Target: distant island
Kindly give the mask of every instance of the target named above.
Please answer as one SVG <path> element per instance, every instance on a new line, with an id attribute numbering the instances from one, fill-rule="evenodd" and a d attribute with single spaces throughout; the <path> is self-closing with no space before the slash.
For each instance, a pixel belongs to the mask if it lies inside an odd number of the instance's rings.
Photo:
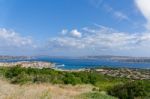
<path id="1" fill-rule="evenodd" d="M 115 61 L 128 62 L 139 62 L 137 63 L 141 62 L 150 63 L 150 57 L 140 57 L 126 56 L 120 56 L 106 55 L 92 56 L 87 56 L 75 57 L 71 57 L 67 56 L 69 57 L 65 56 L 43 56 L 45 55 L 41 56 L 2 56 L 1 54 L 0 59 L 0 61 L 15 60 L 29 60 L 38 58 L 42 57 L 55 58 L 72 58 L 76 59 L 74 58 L 81 59 L 98 59 L 96 60 L 100 59 L 111 60 Z"/>
<path id="2" fill-rule="evenodd" d="M 2 54 L 0 57 L 0 61 L 13 60 L 23 60 L 34 59 L 36 57 L 32 56 L 2 56 Z"/>
<path id="3" fill-rule="evenodd" d="M 101 56 L 86 56 L 82 58 L 89 59 L 104 59 L 116 61 L 127 62 L 148 62 L 149 64 L 150 60 L 150 57 L 139 57 L 125 56 L 116 56 L 108 55 L 105 55 Z"/>

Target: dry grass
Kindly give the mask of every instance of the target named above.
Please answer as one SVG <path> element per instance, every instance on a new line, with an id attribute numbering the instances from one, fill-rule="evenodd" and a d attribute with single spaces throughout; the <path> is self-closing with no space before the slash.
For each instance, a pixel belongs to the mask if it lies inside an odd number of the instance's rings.
<path id="1" fill-rule="evenodd" d="M 15 85 L 11 84 L 5 80 L 0 79 L 0 99 L 74 99 L 74 97 L 83 93 L 90 92 L 92 90 L 93 86 L 89 85 L 79 85 L 75 86 L 69 85 L 59 85 L 43 84 L 32 84 L 20 86 L 21 85 Z"/>

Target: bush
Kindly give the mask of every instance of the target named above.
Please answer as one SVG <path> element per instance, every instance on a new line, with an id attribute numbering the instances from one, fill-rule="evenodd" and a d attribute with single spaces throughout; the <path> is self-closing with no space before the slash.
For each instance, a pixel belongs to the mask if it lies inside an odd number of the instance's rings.
<path id="1" fill-rule="evenodd" d="M 28 82 L 31 81 L 31 77 L 26 74 L 25 72 L 22 72 L 19 74 L 11 80 L 11 83 L 17 84 L 15 83 L 24 84 Z"/>
<path id="2" fill-rule="evenodd" d="M 100 77 L 98 76 L 101 76 L 96 73 L 92 73 L 88 76 L 89 78 L 89 82 L 94 85 L 96 84 L 96 81 L 97 83 L 100 79 Z"/>
<path id="3" fill-rule="evenodd" d="M 112 96 L 109 96 L 109 95 L 98 92 L 91 92 L 87 93 L 84 93 L 80 95 L 76 98 L 74 99 L 118 99 Z"/>
<path id="4" fill-rule="evenodd" d="M 75 76 L 73 73 L 66 73 L 66 74 L 63 80 L 64 82 L 64 84 L 73 84 L 71 85 L 81 84 L 82 82 L 80 78 Z"/>
<path id="5" fill-rule="evenodd" d="M 145 91 L 144 86 L 142 82 L 127 82 L 129 83 L 114 86 L 112 89 L 108 90 L 108 94 L 114 96 L 118 97 L 120 99 L 134 99 L 136 97 L 144 97 L 146 94 L 146 89 Z"/>
<path id="6" fill-rule="evenodd" d="M 25 68 L 21 68 L 20 65 L 17 65 L 17 66 L 9 68 L 6 72 L 5 75 L 6 78 L 12 78 L 18 76 L 20 74 L 22 74 L 20 73 L 24 71 L 25 73 Z"/>

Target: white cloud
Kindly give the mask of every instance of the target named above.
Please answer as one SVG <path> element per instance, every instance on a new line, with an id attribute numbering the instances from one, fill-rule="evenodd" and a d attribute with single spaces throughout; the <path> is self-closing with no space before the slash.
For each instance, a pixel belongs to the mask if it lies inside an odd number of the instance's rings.
<path id="1" fill-rule="evenodd" d="M 124 13 L 120 11 L 114 9 L 110 6 L 105 4 L 103 7 L 104 7 L 106 11 L 113 15 L 113 16 L 119 20 L 130 20 L 128 16 Z"/>
<path id="2" fill-rule="evenodd" d="M 67 29 L 63 29 L 61 32 L 62 35 L 66 35 L 68 32 L 68 30 Z"/>
<path id="3" fill-rule="evenodd" d="M 0 48 L 8 48 L 6 49 L 12 48 L 12 47 L 17 49 L 18 48 L 33 47 L 35 47 L 35 45 L 33 45 L 32 39 L 29 37 L 23 37 L 21 36 L 17 33 L 13 31 L 8 30 L 4 28 L 0 28 Z"/>
<path id="4" fill-rule="evenodd" d="M 129 20 L 128 16 L 121 12 L 117 11 L 113 12 L 114 16 L 118 18 L 120 19 L 118 20 L 126 19 L 124 20 Z"/>
<path id="5" fill-rule="evenodd" d="M 49 43 L 49 45 L 54 47 L 60 49 L 62 48 L 67 49 L 82 50 L 93 49 L 90 51 L 95 50 L 99 51 L 104 50 L 128 50 L 142 48 L 148 48 L 148 44 L 150 43 L 150 34 L 148 33 L 135 33 L 131 34 L 129 33 L 119 32 L 110 28 L 108 28 L 103 26 L 96 29 L 86 28 L 84 28 L 82 32 L 83 36 L 79 38 L 74 38 L 67 35 L 63 37 L 50 38 Z"/>
<path id="6" fill-rule="evenodd" d="M 149 3 L 150 5 L 150 0 L 135 0 L 135 2 L 138 8 L 144 16 L 145 17 L 147 21 L 146 27 L 149 31 L 150 29 L 150 8 Z"/>
<path id="7" fill-rule="evenodd" d="M 78 29 L 73 29 L 70 33 L 72 37 L 81 38 L 82 37 L 82 33 L 77 30 Z"/>

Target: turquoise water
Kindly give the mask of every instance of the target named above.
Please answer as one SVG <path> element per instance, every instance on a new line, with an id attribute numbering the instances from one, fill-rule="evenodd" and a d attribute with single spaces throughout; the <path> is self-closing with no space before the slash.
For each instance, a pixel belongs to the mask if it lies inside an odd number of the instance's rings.
<path id="1" fill-rule="evenodd" d="M 28 60 L 10 60 L 8 61 L 7 59 L 7 62 L 18 61 L 37 61 L 52 62 L 56 63 L 56 68 L 63 69 L 76 69 L 89 68 L 93 68 L 102 66 L 115 67 L 121 67 L 136 68 L 140 68 L 149 69 L 150 67 L 150 63 L 139 63 L 123 62 L 110 60 L 104 59 L 88 59 L 72 58 L 49 58 L 41 57 L 43 58 L 39 58 Z"/>
<path id="2" fill-rule="evenodd" d="M 123 62 L 110 60 L 104 59 L 88 59 L 72 58 L 39 58 L 38 60 L 42 61 L 51 62 L 57 63 L 56 68 L 63 69 L 76 69 L 89 68 L 93 68 L 102 66 L 115 67 L 121 67 L 136 68 L 146 68 L 144 69 L 150 68 L 150 63 L 139 63 Z"/>

